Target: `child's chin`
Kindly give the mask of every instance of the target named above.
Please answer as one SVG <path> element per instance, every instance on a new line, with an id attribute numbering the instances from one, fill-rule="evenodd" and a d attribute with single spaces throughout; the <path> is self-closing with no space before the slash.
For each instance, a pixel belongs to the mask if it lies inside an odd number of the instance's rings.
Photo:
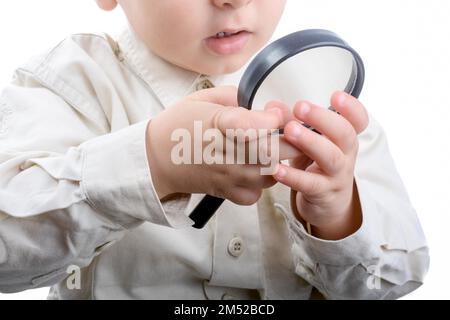
<path id="1" fill-rule="evenodd" d="M 229 57 L 229 61 L 218 61 L 215 65 L 208 68 L 207 72 L 202 72 L 203 74 L 207 74 L 213 76 L 228 74 L 230 74 L 238 71 L 245 65 L 247 61 L 245 59 L 232 57 L 234 58 Z"/>

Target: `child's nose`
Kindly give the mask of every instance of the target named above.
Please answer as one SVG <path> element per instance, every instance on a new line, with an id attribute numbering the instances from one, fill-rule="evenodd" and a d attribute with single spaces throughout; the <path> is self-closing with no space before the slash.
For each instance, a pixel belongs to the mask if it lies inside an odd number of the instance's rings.
<path id="1" fill-rule="evenodd" d="M 212 1 L 217 7 L 226 9 L 228 8 L 232 8 L 237 9 L 247 5 L 251 2 L 253 1 L 251 0 L 212 0 Z"/>

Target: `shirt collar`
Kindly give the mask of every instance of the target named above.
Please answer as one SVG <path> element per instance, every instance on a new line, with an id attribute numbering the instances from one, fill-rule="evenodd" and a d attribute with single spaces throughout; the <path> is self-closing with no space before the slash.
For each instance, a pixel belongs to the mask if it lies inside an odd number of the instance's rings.
<path id="1" fill-rule="evenodd" d="M 207 76 L 181 68 L 163 59 L 148 49 L 146 45 L 141 41 L 130 27 L 125 30 L 119 38 L 118 42 L 125 59 L 130 68 L 144 81 L 148 84 L 165 109 L 168 108 L 191 93 L 197 90 L 197 84 L 207 78 L 214 86 L 227 85 L 233 85 L 237 87 L 242 76 L 247 66 L 245 66 L 236 72 L 230 74 L 215 76 Z"/>

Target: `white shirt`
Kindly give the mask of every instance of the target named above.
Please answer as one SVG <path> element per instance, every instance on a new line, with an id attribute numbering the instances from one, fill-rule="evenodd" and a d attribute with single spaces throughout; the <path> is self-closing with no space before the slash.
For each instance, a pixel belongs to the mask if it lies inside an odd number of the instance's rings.
<path id="1" fill-rule="evenodd" d="M 0 292 L 12 292 L 52 285 L 49 299 L 229 299 L 309 299 L 314 286 L 328 299 L 355 299 L 396 298 L 420 286 L 429 265 L 428 249 L 419 222 L 391 158 L 383 131 L 372 117 L 368 129 L 359 136 L 360 148 L 355 173 L 363 214 L 363 225 L 356 233 L 341 241 L 326 241 L 310 236 L 293 216 L 288 188 L 279 184 L 265 191 L 256 205 L 245 207 L 226 201 L 204 230 L 193 229 L 188 214 L 203 195 L 180 195 L 161 204 L 153 186 L 145 149 L 145 131 L 149 120 L 193 91 L 203 88 L 207 80 L 216 85 L 237 85 L 243 70 L 231 75 L 208 77 L 178 68 L 155 55 L 130 31 L 126 31 L 116 42 L 107 36 L 85 34 L 73 35 L 45 54 L 37 57 L 16 71 L 13 81 L 3 90 L 0 100 Z M 70 266 L 81 267 L 81 289 L 74 289 L 68 285 Z"/>

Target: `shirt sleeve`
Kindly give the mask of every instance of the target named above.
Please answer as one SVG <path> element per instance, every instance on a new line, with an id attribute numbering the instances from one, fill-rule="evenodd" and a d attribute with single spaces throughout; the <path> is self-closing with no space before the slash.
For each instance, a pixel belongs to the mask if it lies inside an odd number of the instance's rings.
<path id="1" fill-rule="evenodd" d="M 384 132 L 372 117 L 369 126 L 360 136 L 360 148 L 355 171 L 355 177 L 363 215 L 363 224 L 356 233 L 340 241 L 326 241 L 309 235 L 302 224 L 292 215 L 286 215 L 293 245 L 292 252 L 297 274 L 315 286 L 327 299 L 395 299 L 412 291 L 422 284 L 429 265 L 428 247 L 416 213 L 411 204 L 404 186 L 392 160 Z"/>
<path id="2" fill-rule="evenodd" d="M 13 292 L 55 284 L 67 276 L 66 269 L 73 264 L 84 268 L 109 245 L 120 239 L 127 230 L 138 226 L 144 221 L 169 227 L 178 228 L 189 226 L 193 223 L 184 212 L 190 196 L 182 195 L 163 203 L 159 200 L 153 185 L 145 149 L 146 128 L 149 120 L 127 126 L 112 133 L 107 126 L 98 126 L 105 120 L 96 118 L 95 106 L 91 106 L 92 112 L 82 114 L 76 109 L 77 105 L 44 86 L 31 74 L 18 72 L 13 83 L 3 90 L 0 100 L 0 292 Z M 71 89 L 60 83 L 62 91 Z"/>

